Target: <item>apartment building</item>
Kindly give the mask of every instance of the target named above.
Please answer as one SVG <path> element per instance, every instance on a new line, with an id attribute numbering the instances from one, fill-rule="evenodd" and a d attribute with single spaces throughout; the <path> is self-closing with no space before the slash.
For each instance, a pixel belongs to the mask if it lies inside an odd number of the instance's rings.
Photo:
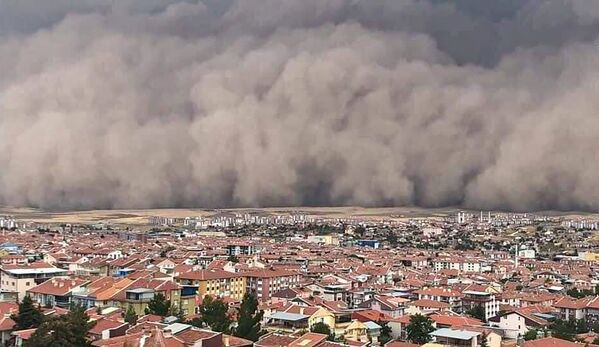
<path id="1" fill-rule="evenodd" d="M 299 273 L 293 271 L 268 269 L 261 269 L 259 270 L 255 270 L 243 273 L 243 274 L 247 279 L 247 291 L 254 293 L 259 301 L 266 301 L 270 300 L 272 295 L 280 290 L 297 286 L 301 277 Z"/>
<path id="2" fill-rule="evenodd" d="M 68 271 L 63 269 L 57 268 L 45 263 L 33 263 L 28 265 L 5 265 L 0 272 L 0 292 L 7 293 L 15 293 L 18 301 L 21 301 L 25 296 L 28 290 L 54 277 L 64 276 L 68 276 Z"/>
<path id="3" fill-rule="evenodd" d="M 227 296 L 236 299 L 241 300 L 246 292 L 246 280 L 245 276 L 239 273 L 234 273 L 221 270 L 201 270 L 197 271 L 191 271 L 178 274 L 175 278 L 176 283 L 182 287 L 181 294 L 182 299 L 190 299 L 198 296 L 203 298 L 205 295 L 220 296 Z"/>

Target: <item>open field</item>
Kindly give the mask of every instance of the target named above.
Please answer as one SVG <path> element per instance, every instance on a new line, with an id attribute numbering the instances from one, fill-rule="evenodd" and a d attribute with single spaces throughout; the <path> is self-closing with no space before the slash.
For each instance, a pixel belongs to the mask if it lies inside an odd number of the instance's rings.
<path id="1" fill-rule="evenodd" d="M 325 218 L 346 218 L 355 217 L 363 219 L 383 219 L 404 220 L 410 218 L 442 218 L 462 209 L 456 208 L 449 208 L 429 209 L 418 207 L 398 207 L 376 208 L 352 207 L 290 207 L 256 208 L 212 209 L 191 208 L 173 209 L 90 210 L 86 211 L 47 211 L 38 209 L 26 208 L 0 207 L 0 215 L 11 215 L 20 220 L 41 223 L 57 223 L 90 224 L 102 222 L 111 224 L 146 225 L 150 216 L 157 216 L 173 218 L 208 216 L 220 213 L 249 213 L 272 214 L 285 214 L 295 212 L 302 212 L 310 216 Z M 555 216 L 559 215 L 570 218 L 580 218 L 599 219 L 598 213 L 542 211 L 536 213 Z"/>
<path id="2" fill-rule="evenodd" d="M 351 207 L 296 207 L 262 208 L 211 209 L 153 209 L 109 210 L 71 211 L 46 211 L 37 209 L 0 207 L 0 215 L 11 215 L 20 220 L 25 220 L 38 223 L 67 223 L 82 224 L 103 222 L 115 224 L 125 224 L 140 225 L 147 224 L 149 216 L 157 216 L 173 218 L 178 218 L 202 216 L 208 216 L 220 213 L 250 213 L 273 214 L 285 214 L 300 211 L 310 216 L 326 218 L 341 218 L 358 217 L 364 219 L 379 219 L 383 218 L 400 219 L 423 217 L 443 217 L 457 210 L 455 209 L 426 209 L 414 207 L 373 208 Z"/>

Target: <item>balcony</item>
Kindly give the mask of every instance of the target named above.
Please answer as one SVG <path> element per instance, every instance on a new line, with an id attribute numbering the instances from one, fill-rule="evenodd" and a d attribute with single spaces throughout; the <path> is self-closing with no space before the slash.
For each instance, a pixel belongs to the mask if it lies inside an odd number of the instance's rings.
<path id="1" fill-rule="evenodd" d="M 154 291 L 153 289 L 145 288 L 137 288 L 135 289 L 127 290 L 126 293 L 126 300 L 136 302 L 147 302 L 151 301 L 154 297 Z"/>
<path id="2" fill-rule="evenodd" d="M 184 297 L 189 296 L 193 296 L 197 295 L 199 287 L 195 286 L 183 286 L 181 290 L 181 296 Z"/>

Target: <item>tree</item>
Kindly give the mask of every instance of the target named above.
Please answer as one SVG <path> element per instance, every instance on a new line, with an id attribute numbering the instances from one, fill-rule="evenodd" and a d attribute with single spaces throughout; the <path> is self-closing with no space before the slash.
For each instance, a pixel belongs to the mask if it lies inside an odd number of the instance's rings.
<path id="1" fill-rule="evenodd" d="M 379 340 L 382 346 L 388 342 L 392 339 L 391 332 L 392 334 L 392 328 L 388 326 L 388 322 L 377 321 L 379 322 L 376 323 L 381 326 L 381 328 Z"/>
<path id="2" fill-rule="evenodd" d="M 579 291 L 578 290 L 577 288 L 574 288 L 567 290 L 566 294 L 574 298 L 580 298 L 584 297 L 584 294 Z"/>
<path id="3" fill-rule="evenodd" d="M 185 314 L 182 309 L 177 306 L 173 303 L 174 304 L 171 304 L 168 312 L 170 316 L 176 316 L 179 322 L 184 322 L 185 320 Z"/>
<path id="4" fill-rule="evenodd" d="M 232 254 L 228 256 L 227 261 L 229 261 L 233 263 L 238 263 L 239 261 L 238 257 L 236 255 Z"/>
<path id="5" fill-rule="evenodd" d="M 469 310 L 468 309 L 467 314 L 473 317 L 482 321 L 485 321 L 485 311 L 482 305 L 476 305 Z"/>
<path id="6" fill-rule="evenodd" d="M 329 326 L 326 323 L 322 322 L 318 322 L 314 324 L 313 324 L 310 330 L 311 332 L 325 335 L 329 336 L 326 338 L 331 341 L 334 341 L 334 336 L 331 331 Z"/>
<path id="7" fill-rule="evenodd" d="M 259 340 L 258 339 L 261 328 L 260 321 L 262 320 L 264 312 L 262 310 L 258 310 L 258 302 L 255 296 L 249 293 L 246 293 L 241 303 L 239 310 L 237 327 L 233 335 L 239 337 L 255 341 Z"/>
<path id="8" fill-rule="evenodd" d="M 387 236 L 386 239 L 386 240 L 392 247 L 396 247 L 398 243 L 398 238 L 396 234 L 392 231 L 390 231 Z"/>
<path id="9" fill-rule="evenodd" d="M 359 236 L 360 238 L 363 237 L 366 230 L 363 226 L 359 226 L 354 229 L 354 234 Z"/>
<path id="10" fill-rule="evenodd" d="M 86 338 L 89 331 L 95 324 L 95 322 L 90 322 L 85 310 L 82 306 L 72 306 L 68 314 L 55 317 L 43 322 L 32 335 L 30 339 L 25 342 L 24 347 L 58 347 L 69 346 L 86 347 L 91 346 L 91 342 Z"/>
<path id="11" fill-rule="evenodd" d="M 577 326 L 576 321 L 572 320 L 567 321 L 563 320 L 555 320 L 551 325 L 551 333 L 553 337 L 570 341 L 574 341 L 576 333 Z"/>
<path id="12" fill-rule="evenodd" d="M 166 258 L 168 253 L 176 249 L 174 246 L 170 245 L 161 250 L 160 255 L 161 258 Z"/>
<path id="13" fill-rule="evenodd" d="M 162 293 L 158 293 L 154 295 L 154 296 L 148 304 L 148 306 L 145 310 L 147 314 L 152 314 L 164 317 L 168 315 L 171 307 L 171 304 L 169 300 L 166 300 L 166 297 Z"/>
<path id="14" fill-rule="evenodd" d="M 43 319 L 43 315 L 38 307 L 35 307 L 31 298 L 27 295 L 19 305 L 19 311 L 17 315 L 12 315 L 11 318 L 15 321 L 16 325 L 14 329 L 19 330 L 32 328 L 36 328 L 42 323 Z"/>
<path id="15" fill-rule="evenodd" d="M 133 326 L 136 324 L 138 317 L 134 309 L 133 310 L 133 306 L 129 305 L 125 314 L 124 317 L 125 322 L 129 323 L 132 327 Z"/>
<path id="16" fill-rule="evenodd" d="M 211 296 L 207 295 L 203 299 L 202 303 L 200 306 L 200 313 L 202 317 L 202 322 L 209 326 L 211 330 L 219 332 L 228 332 L 230 328 L 232 321 L 228 314 L 228 305 L 219 299 L 214 300 Z"/>
<path id="17" fill-rule="evenodd" d="M 524 340 L 527 341 L 534 340 L 537 338 L 538 334 L 537 330 L 535 329 L 529 329 L 524 335 Z"/>
<path id="18" fill-rule="evenodd" d="M 196 327 L 201 328 L 203 327 L 203 323 L 201 318 L 195 317 L 193 319 L 186 322 L 186 324 L 188 324 Z"/>
<path id="19" fill-rule="evenodd" d="M 578 319 L 580 320 L 576 320 L 576 334 L 588 333 L 590 330 L 589 326 L 586 320 L 584 319 Z"/>
<path id="20" fill-rule="evenodd" d="M 431 318 L 420 314 L 417 314 L 410 317 L 410 323 L 406 327 L 407 336 L 408 340 L 414 343 L 421 345 L 428 343 L 431 339 L 430 333 L 432 333 L 435 329 L 433 326 L 433 322 Z"/>

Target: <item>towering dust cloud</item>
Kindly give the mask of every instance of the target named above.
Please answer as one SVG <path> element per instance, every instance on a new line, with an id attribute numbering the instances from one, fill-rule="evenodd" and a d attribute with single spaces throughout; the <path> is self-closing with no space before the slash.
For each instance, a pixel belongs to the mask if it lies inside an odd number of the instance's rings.
<path id="1" fill-rule="evenodd" d="M 210 0 L 195 2 L 148 0 L 115 1 L 101 0 L 0 0 L 0 203 L 55 208 L 111 208 L 309 205 L 349 205 L 380 206 L 413 204 L 427 207 L 453 205 L 486 208 L 599 210 L 599 0 Z"/>

